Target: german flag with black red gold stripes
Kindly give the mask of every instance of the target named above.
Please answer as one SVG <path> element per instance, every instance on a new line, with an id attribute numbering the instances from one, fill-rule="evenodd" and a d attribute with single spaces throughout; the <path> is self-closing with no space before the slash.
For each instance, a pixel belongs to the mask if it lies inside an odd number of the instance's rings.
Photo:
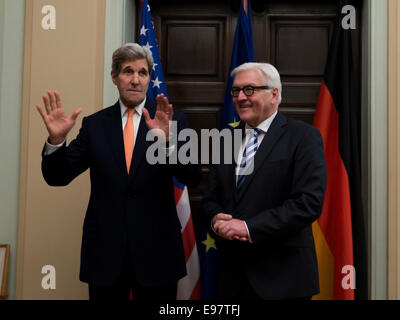
<path id="1" fill-rule="evenodd" d="M 361 199 L 360 159 L 359 152 L 357 107 L 355 101 L 355 91 L 354 87 L 351 36 L 351 29 L 345 29 L 342 25 L 342 8 L 346 5 L 352 5 L 351 1 L 339 1 L 339 9 L 329 50 L 328 58 L 318 100 L 314 120 L 314 124 L 320 131 L 323 137 L 328 176 L 324 205 L 321 217 L 313 225 L 313 229 L 318 259 L 320 286 L 321 292 L 313 299 L 331 299 L 340 300 L 367 299 L 367 263 L 365 229 L 364 218 Z"/>

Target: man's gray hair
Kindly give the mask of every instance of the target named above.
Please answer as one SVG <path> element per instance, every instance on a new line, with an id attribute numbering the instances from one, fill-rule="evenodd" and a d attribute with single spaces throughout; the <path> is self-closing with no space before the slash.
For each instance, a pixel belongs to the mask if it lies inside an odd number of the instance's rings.
<path id="1" fill-rule="evenodd" d="M 245 63 L 237 67 L 231 72 L 232 78 L 240 72 L 245 70 L 256 69 L 260 70 L 264 76 L 266 83 L 264 84 L 273 88 L 277 88 L 279 92 L 278 103 L 278 107 L 281 102 L 282 98 L 282 87 L 279 73 L 276 68 L 272 65 L 268 63 L 256 63 L 250 62 L 252 63 Z"/>
<path id="2" fill-rule="evenodd" d="M 143 47 L 136 43 L 126 43 L 116 50 L 114 52 L 112 56 L 112 70 L 111 72 L 114 77 L 120 74 L 122 63 L 128 61 L 141 59 L 145 59 L 147 60 L 149 75 L 153 69 L 154 61 L 151 51 L 147 47 Z"/>

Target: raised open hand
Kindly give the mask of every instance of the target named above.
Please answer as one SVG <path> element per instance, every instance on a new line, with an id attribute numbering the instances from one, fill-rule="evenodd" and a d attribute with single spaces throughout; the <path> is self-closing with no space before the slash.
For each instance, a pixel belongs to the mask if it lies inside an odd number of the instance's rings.
<path id="1" fill-rule="evenodd" d="M 38 103 L 36 107 L 40 114 L 45 124 L 49 134 L 49 142 L 56 145 L 61 143 L 65 140 L 68 133 L 74 125 L 78 116 L 82 112 L 82 108 L 76 109 L 70 117 L 66 115 L 62 106 L 61 100 L 59 92 L 55 89 L 54 93 L 51 91 L 47 91 L 47 97 L 45 93 L 42 97 L 46 111 L 45 113 Z"/>
<path id="2" fill-rule="evenodd" d="M 147 125 L 150 130 L 154 129 L 158 129 L 163 131 L 167 142 L 169 139 L 169 122 L 172 121 L 173 111 L 172 104 L 169 104 L 168 98 L 162 94 L 158 94 L 156 98 L 157 106 L 156 112 L 154 118 L 155 119 L 151 119 L 148 111 L 146 108 L 142 108 L 145 119 Z"/>

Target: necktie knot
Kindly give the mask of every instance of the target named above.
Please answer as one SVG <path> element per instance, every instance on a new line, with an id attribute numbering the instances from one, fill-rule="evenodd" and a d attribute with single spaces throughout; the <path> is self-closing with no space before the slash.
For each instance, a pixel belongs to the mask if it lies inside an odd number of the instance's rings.
<path id="1" fill-rule="evenodd" d="M 135 111 L 136 110 L 132 108 L 128 108 L 128 112 L 127 110 L 128 114 L 128 119 L 132 119 L 133 117 L 133 115 Z"/>

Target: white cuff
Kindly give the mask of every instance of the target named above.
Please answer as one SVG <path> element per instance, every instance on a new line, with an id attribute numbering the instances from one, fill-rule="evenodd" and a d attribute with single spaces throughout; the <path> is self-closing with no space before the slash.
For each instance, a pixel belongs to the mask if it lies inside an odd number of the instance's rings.
<path id="1" fill-rule="evenodd" d="M 166 147 L 166 143 L 163 143 L 161 146 L 161 148 L 169 158 L 174 151 L 175 149 L 175 144 L 172 144 L 168 146 L 170 147 Z"/>
<path id="2" fill-rule="evenodd" d="M 56 145 L 50 144 L 47 139 L 45 143 L 44 155 L 49 155 L 53 153 L 61 147 L 65 143 L 65 139 L 61 144 Z"/>

